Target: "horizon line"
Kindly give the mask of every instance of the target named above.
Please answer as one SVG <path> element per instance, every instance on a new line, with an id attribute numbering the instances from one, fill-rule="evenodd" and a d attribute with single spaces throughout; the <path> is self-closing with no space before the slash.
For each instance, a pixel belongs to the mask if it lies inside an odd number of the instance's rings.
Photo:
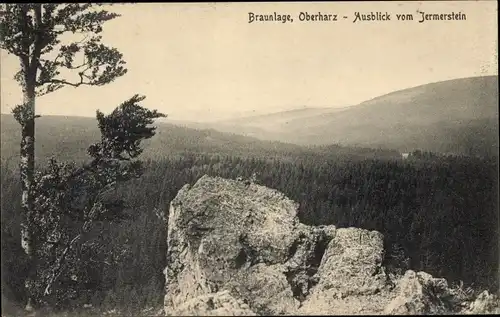
<path id="1" fill-rule="evenodd" d="M 185 122 L 198 122 L 202 123 L 207 122 L 214 122 L 222 120 L 241 118 L 277 114 L 285 112 L 309 109 L 313 109 L 346 108 L 353 107 L 369 101 L 389 95 L 395 93 L 428 85 L 447 82 L 457 80 L 470 79 L 477 78 L 498 77 L 498 68 L 497 70 L 497 74 L 489 75 L 480 75 L 454 78 L 445 80 L 430 82 L 393 91 L 385 93 L 375 96 L 353 105 L 331 106 L 300 106 L 295 108 L 291 108 L 286 110 L 262 113 L 253 115 L 235 116 L 230 117 L 226 119 L 215 119 L 207 121 L 197 121 L 181 119 L 170 119 L 168 113 L 166 118 L 158 118 L 158 120 L 167 120 Z M 75 115 L 53 114 L 39 114 L 41 117 L 46 116 L 68 117 L 79 118 L 91 118 L 95 119 L 95 114 L 94 116 L 86 115 Z M 12 115 L 11 111 L 7 112 L 0 111 L 0 115 Z M 96 111 L 100 110 L 97 107 Z"/>

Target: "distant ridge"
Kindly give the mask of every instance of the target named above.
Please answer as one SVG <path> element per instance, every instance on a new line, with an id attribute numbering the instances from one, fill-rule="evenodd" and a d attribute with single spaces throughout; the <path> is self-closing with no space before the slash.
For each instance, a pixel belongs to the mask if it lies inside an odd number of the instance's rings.
<path id="1" fill-rule="evenodd" d="M 230 132 L 266 140 L 274 140 L 304 145 L 318 145 L 335 144 L 390 148 L 405 152 L 419 149 L 446 153 L 478 155 L 497 155 L 498 147 L 498 75 L 454 79 L 422 85 L 389 93 L 366 101 L 354 106 L 339 108 L 307 108 L 217 122 L 205 125 L 220 131 Z"/>
<path id="2" fill-rule="evenodd" d="M 359 155 L 363 157 L 371 155 L 367 148 L 388 150 L 385 154 L 391 156 L 399 152 L 408 152 L 418 149 L 444 153 L 486 156 L 498 156 L 498 76 L 488 76 L 452 80 L 424 85 L 395 92 L 371 99 L 354 106 L 339 108 L 303 108 L 263 115 L 203 124 L 169 121 L 155 123 L 158 127 L 158 136 L 148 141 L 145 156 L 151 158 L 159 158 L 177 153 L 196 152 L 219 154 L 294 158 L 299 153 L 340 153 L 339 155 Z M 86 150 L 89 144 L 98 140 L 99 132 L 94 118 L 86 117 L 54 116 L 47 115 L 37 119 L 37 156 L 43 159 L 55 154 L 64 159 L 86 158 Z M 1 114 L 1 160 L 18 159 L 19 127 L 12 115 Z M 356 149 L 337 146 L 356 146 Z M 324 147 L 314 149 L 311 145 Z"/>

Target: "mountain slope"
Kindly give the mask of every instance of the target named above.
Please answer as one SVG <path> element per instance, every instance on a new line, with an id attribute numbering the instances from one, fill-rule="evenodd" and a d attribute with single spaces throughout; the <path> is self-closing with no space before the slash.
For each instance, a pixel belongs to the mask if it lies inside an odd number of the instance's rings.
<path id="1" fill-rule="evenodd" d="M 282 113 L 240 119 L 236 122 L 225 121 L 210 125 L 213 129 L 257 137 L 261 139 L 276 140 L 300 144 L 330 144 L 335 143 L 360 146 L 393 148 L 402 151 L 410 151 L 415 149 L 464 154 L 490 154 L 497 151 L 498 145 L 498 76 L 486 76 L 458 79 L 428 84 L 395 92 L 372 99 L 355 106 L 338 109 L 327 109 L 297 112 L 292 116 Z M 286 118 L 281 121 L 276 118 Z"/>
<path id="2" fill-rule="evenodd" d="M 308 159 L 320 159 L 327 156 L 340 158 L 345 157 L 351 158 L 378 157 L 398 157 L 398 152 L 380 151 L 369 149 L 332 146 L 328 149 L 312 147 L 306 147 L 274 141 L 265 141 L 254 138 L 211 130 L 203 130 L 177 126 L 167 123 L 157 122 L 157 134 L 152 139 L 145 141 L 143 159 L 161 159 L 167 157 L 178 157 L 187 153 L 202 153 L 206 154 L 240 156 L 259 158 L 279 158 L 285 160 Z M 95 119 L 82 117 L 43 116 L 37 120 L 36 129 L 36 152 L 37 164 L 44 164 L 53 154 L 57 159 L 81 161 L 87 160 L 86 150 L 90 144 L 98 141 L 100 135 Z M 4 163 L 10 161 L 15 167 L 19 159 L 19 149 L 20 127 L 11 115 L 2 114 L 0 123 L 1 131 L 1 158 Z"/>
<path id="3" fill-rule="evenodd" d="M 346 110 L 349 107 L 335 108 L 306 108 L 296 109 L 280 112 L 236 118 L 229 120 L 220 120 L 213 122 L 168 121 L 175 125 L 199 129 L 214 129 L 218 131 L 243 135 L 263 139 L 278 140 L 294 144 L 293 140 L 286 139 L 286 134 L 280 137 L 283 132 L 290 133 L 296 128 L 291 122 L 300 121 L 311 119 L 317 122 L 326 115 Z M 271 132 L 271 139 L 266 137 Z"/>
<path id="4" fill-rule="evenodd" d="M 239 135 L 234 135 L 213 130 L 199 130 L 176 126 L 166 123 L 158 122 L 157 127 L 157 135 L 151 139 L 145 141 L 145 151 L 144 156 L 148 158 L 159 158 L 186 152 L 197 152 L 227 154 L 249 154 L 253 152 L 266 153 L 294 151 L 299 150 L 299 146 L 259 140 Z M 86 149 L 90 144 L 98 141 L 100 136 L 96 120 L 92 118 L 80 117 L 52 116 L 43 116 L 37 120 L 36 129 L 36 156 L 42 160 L 48 159 L 52 154 L 62 159 L 78 160 L 87 158 Z M 1 114 L 1 147 L 2 161 L 11 158 L 17 159 L 19 150 L 20 127 L 11 115 Z"/>

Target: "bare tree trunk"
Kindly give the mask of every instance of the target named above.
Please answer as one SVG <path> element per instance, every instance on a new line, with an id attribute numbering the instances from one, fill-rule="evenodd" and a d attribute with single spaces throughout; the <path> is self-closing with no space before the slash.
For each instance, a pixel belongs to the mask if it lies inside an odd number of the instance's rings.
<path id="1" fill-rule="evenodd" d="M 27 256 L 29 263 L 29 274 L 25 283 L 26 292 L 28 297 L 28 301 L 25 310 L 32 310 L 33 300 L 33 283 L 36 276 L 36 258 L 34 252 L 34 244 L 32 228 L 33 224 L 34 205 L 33 188 L 35 160 L 34 158 L 35 150 L 35 96 L 34 85 L 28 84 L 24 93 L 24 119 L 21 124 L 22 130 L 22 135 L 20 147 L 20 175 L 22 187 L 22 195 L 21 204 L 23 211 L 21 223 L 21 244 L 24 251 Z"/>

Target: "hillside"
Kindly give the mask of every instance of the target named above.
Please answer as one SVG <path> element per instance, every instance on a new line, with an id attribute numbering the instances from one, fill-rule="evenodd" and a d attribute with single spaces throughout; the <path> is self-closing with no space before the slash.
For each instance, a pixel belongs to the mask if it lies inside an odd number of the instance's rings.
<path id="1" fill-rule="evenodd" d="M 317 158 L 323 155 L 342 157 L 371 157 L 375 156 L 398 157 L 398 152 L 380 151 L 362 148 L 348 148 L 336 146 L 331 146 L 327 149 L 314 147 L 310 148 L 273 141 L 264 141 L 250 137 L 216 131 L 212 129 L 199 129 L 177 126 L 167 123 L 157 123 L 157 136 L 145 142 L 144 159 L 162 159 L 168 157 L 174 157 L 188 153 L 200 153 L 216 155 L 230 155 L 259 158 L 278 158 L 286 160 L 306 159 L 312 156 Z M 79 161 L 87 159 L 86 150 L 90 144 L 97 141 L 99 137 L 99 133 L 95 119 L 82 117 L 43 116 L 37 119 L 36 132 L 36 155 L 38 163 L 42 163 L 53 155 L 62 160 L 74 160 Z M 19 149 L 20 127 L 12 115 L 2 114 L 0 123 L 1 129 L 1 157 L 3 162 L 12 160 L 17 163 L 19 155 Z"/>
<path id="2" fill-rule="evenodd" d="M 272 131 L 276 133 L 279 133 L 283 131 L 292 131 L 301 125 L 290 125 L 291 122 L 296 122 L 308 120 L 314 120 L 319 124 L 322 118 L 326 118 L 332 114 L 347 110 L 349 107 L 343 107 L 341 108 L 308 108 L 296 109 L 275 113 L 240 118 L 229 121 L 226 120 L 215 122 L 221 130 L 232 125 L 243 126 L 251 126 L 256 131 L 260 130 L 265 131 Z"/>
<path id="3" fill-rule="evenodd" d="M 333 108 L 319 109 L 315 108 L 243 118 L 233 122 L 227 120 L 209 125 L 214 129 L 256 137 L 261 139 L 276 140 L 298 144 L 336 144 L 391 148 L 404 152 L 416 149 L 459 154 L 497 154 L 498 145 L 498 76 L 488 76 L 458 79 L 428 84 L 395 92 L 372 99 L 355 106 L 337 109 Z"/>
<path id="4" fill-rule="evenodd" d="M 300 123 L 307 119 L 321 124 L 321 118 L 326 118 L 328 121 L 328 115 L 349 109 L 348 107 L 334 108 L 315 108 L 305 107 L 302 108 L 273 113 L 256 115 L 225 120 L 220 120 L 212 122 L 169 121 L 174 125 L 202 129 L 214 129 L 218 131 L 243 135 L 266 140 L 278 140 L 289 143 L 296 143 L 296 140 L 289 138 L 289 134 L 295 131 L 299 133 L 302 128 Z"/>
<path id="5" fill-rule="evenodd" d="M 168 155 L 174 155 L 185 152 L 196 152 L 226 154 L 236 152 L 249 155 L 256 151 L 267 153 L 271 155 L 280 152 L 294 151 L 300 148 L 295 145 L 277 144 L 277 142 L 265 142 L 255 139 L 238 135 L 233 135 L 212 130 L 200 130 L 181 127 L 165 123 L 158 123 L 157 136 L 145 142 L 145 158 L 162 158 Z M 92 143 L 98 141 L 99 135 L 96 119 L 83 117 L 43 116 L 37 120 L 36 131 L 37 142 L 36 153 L 37 158 L 44 159 L 53 154 L 62 159 L 86 159 L 86 149 Z M 6 160 L 12 157 L 17 158 L 19 145 L 20 127 L 11 115 L 1 115 L 1 147 L 2 159 Z"/>

